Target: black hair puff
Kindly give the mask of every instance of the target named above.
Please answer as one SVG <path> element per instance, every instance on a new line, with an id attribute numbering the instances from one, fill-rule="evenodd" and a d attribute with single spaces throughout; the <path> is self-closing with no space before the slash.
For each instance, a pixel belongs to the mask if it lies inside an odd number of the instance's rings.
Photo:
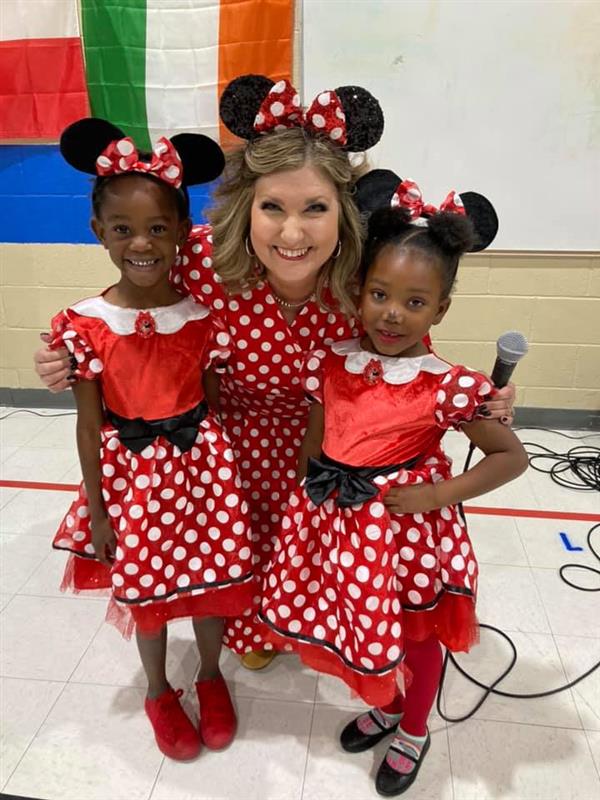
<path id="1" fill-rule="evenodd" d="M 459 256 L 471 250 L 476 239 L 473 222 L 466 216 L 448 212 L 439 212 L 427 218 L 427 229 L 431 237 L 444 253 L 455 256 Z"/>

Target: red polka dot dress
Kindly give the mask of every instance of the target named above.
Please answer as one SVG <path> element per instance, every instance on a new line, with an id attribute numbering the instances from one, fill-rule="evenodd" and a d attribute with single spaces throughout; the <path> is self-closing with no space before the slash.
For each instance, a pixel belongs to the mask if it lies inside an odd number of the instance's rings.
<path id="1" fill-rule="evenodd" d="M 307 479 L 291 496 L 264 585 L 261 616 L 272 629 L 275 643 L 283 635 L 309 666 L 341 678 L 370 705 L 384 705 L 392 700 L 403 683 L 404 637 L 422 640 L 433 634 L 451 650 L 467 650 L 476 638 L 475 598 L 477 587 L 477 565 L 460 509 L 450 506 L 422 514 L 390 515 L 382 501 L 391 487 L 444 480 L 451 477 L 451 462 L 439 445 L 445 431 L 472 420 L 483 397 L 492 391 L 489 379 L 464 367 L 450 365 L 433 354 L 407 359 L 377 356 L 362 349 L 357 338 L 314 351 L 307 357 L 304 386 L 324 406 L 325 430 L 320 464 L 312 464 Z"/>
<path id="2" fill-rule="evenodd" d="M 314 301 L 307 302 L 290 326 L 281 314 L 267 282 L 261 281 L 243 294 L 228 295 L 212 267 L 212 241 L 209 226 L 196 227 L 180 255 L 172 279 L 175 285 L 183 285 L 196 300 L 209 306 L 223 323 L 231 338 L 231 351 L 225 373 L 221 375 L 221 417 L 225 428 L 232 441 L 236 459 L 250 508 L 256 570 L 254 608 L 246 614 L 228 622 L 224 642 L 238 654 L 273 646 L 264 640 L 268 630 L 257 618 L 262 578 L 271 558 L 272 548 L 289 495 L 296 485 L 297 456 L 306 427 L 309 405 L 301 379 L 302 364 L 306 353 L 324 344 L 353 335 L 353 325 L 341 314 L 323 309 Z"/>
<path id="3" fill-rule="evenodd" d="M 253 593 L 253 573 L 249 514 L 230 442 L 217 419 L 206 409 L 201 382 L 202 371 L 209 365 L 221 364 L 229 355 L 229 335 L 214 319 L 207 308 L 186 297 L 174 305 L 141 311 L 116 307 L 100 296 L 86 299 L 58 314 L 52 322 L 54 347 L 66 346 L 77 362 L 76 375 L 80 380 L 99 380 L 105 412 L 100 451 L 102 491 L 106 511 L 117 538 L 115 560 L 110 570 L 95 559 L 86 493 L 83 486 L 56 534 L 52 546 L 72 552 L 62 586 L 76 591 L 113 588 L 107 617 L 128 637 L 135 626 L 146 634 L 158 631 L 168 619 L 186 616 L 221 616 L 239 614 L 249 607 Z"/>

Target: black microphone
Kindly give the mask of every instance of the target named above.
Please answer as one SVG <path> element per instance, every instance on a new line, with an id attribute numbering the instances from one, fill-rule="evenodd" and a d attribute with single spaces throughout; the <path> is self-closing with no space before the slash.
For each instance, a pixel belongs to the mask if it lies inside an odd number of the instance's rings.
<path id="1" fill-rule="evenodd" d="M 492 383 L 498 388 L 502 388 L 507 385 L 518 362 L 525 356 L 528 351 L 528 341 L 522 333 L 514 331 L 509 331 L 501 335 L 496 342 L 497 356 L 491 376 Z"/>

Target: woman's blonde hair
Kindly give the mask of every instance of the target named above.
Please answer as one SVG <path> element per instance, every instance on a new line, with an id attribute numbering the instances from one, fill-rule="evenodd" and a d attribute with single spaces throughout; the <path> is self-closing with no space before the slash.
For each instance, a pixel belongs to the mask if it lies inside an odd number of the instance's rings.
<path id="1" fill-rule="evenodd" d="M 213 267 L 230 291 L 235 293 L 256 283 L 261 277 L 255 270 L 255 258 L 247 252 L 246 242 L 250 232 L 250 221 L 255 183 L 259 177 L 282 171 L 299 169 L 308 164 L 320 171 L 336 188 L 340 205 L 339 228 L 340 247 L 338 256 L 330 258 L 323 266 L 318 277 L 316 296 L 319 303 L 326 306 L 322 292 L 327 285 L 340 308 L 349 313 L 353 313 L 357 274 L 362 252 L 363 226 L 352 196 L 355 182 L 365 169 L 364 164 L 359 167 L 352 166 L 345 151 L 326 140 L 308 135 L 300 128 L 293 128 L 261 137 L 228 154 L 223 178 L 214 194 L 214 207 L 208 211 L 208 217 L 213 227 Z"/>

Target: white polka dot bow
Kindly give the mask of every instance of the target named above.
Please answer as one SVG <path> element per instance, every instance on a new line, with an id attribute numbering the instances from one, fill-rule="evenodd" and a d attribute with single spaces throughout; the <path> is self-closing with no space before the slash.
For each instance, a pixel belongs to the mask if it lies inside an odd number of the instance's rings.
<path id="1" fill-rule="evenodd" d="M 344 146 L 347 142 L 346 117 L 340 100 L 335 91 L 329 90 L 320 93 L 306 112 L 302 108 L 297 91 L 288 80 L 281 80 L 273 85 L 260 107 L 254 122 L 254 130 L 259 134 L 296 127 L 302 127 L 316 134 L 324 134 L 340 146 Z"/>
<path id="2" fill-rule="evenodd" d="M 127 137 L 111 142 L 96 160 L 96 166 L 97 174 L 102 177 L 129 172 L 136 172 L 151 173 L 161 180 L 178 189 L 183 184 L 183 166 L 180 158 L 173 144 L 167 139 L 163 137 L 158 140 L 152 151 L 152 157 L 150 162 L 140 161 L 138 152 L 131 138 Z"/>
<path id="3" fill-rule="evenodd" d="M 440 211 L 465 215 L 466 213 L 461 197 L 456 191 L 452 190 L 438 208 L 432 204 L 428 204 L 423 201 L 421 190 L 415 182 L 411 180 L 405 179 L 400 184 L 392 196 L 391 203 L 391 207 L 402 207 L 408 210 L 413 221 L 421 217 L 426 217 L 434 215 Z"/>

